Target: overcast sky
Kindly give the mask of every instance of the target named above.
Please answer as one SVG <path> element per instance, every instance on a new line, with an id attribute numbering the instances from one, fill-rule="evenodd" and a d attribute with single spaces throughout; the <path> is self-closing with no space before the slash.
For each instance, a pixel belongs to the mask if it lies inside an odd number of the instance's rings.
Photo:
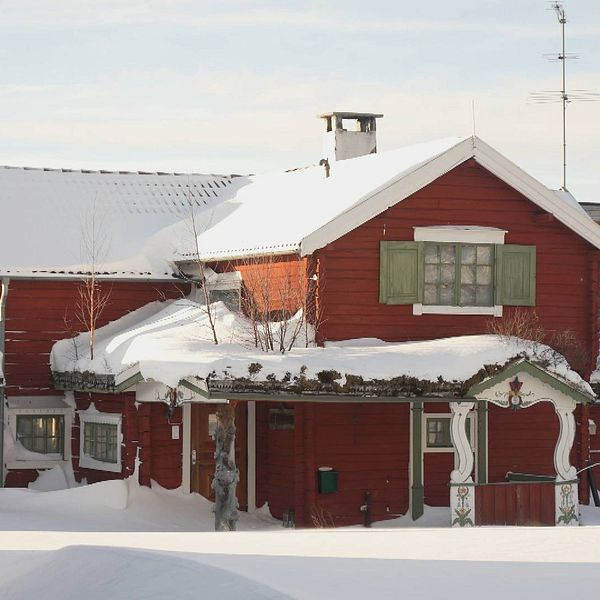
<path id="1" fill-rule="evenodd" d="M 418 2 L 371 0 L 284 1 L 200 0 L 0 0 L 0 163 L 18 165 L 245 173 L 300 166 L 320 160 L 322 125 L 315 115 L 330 110 L 355 110 L 385 113 L 378 130 L 380 151 L 449 135 L 471 135 L 473 99 L 477 134 L 550 187 L 561 186 L 561 129 L 559 104 L 541 105 L 526 102 L 529 92 L 560 89 L 560 63 L 548 61 L 542 54 L 559 51 L 560 31 L 556 18 L 544 0 L 422 0 Z M 569 189 L 582 201 L 600 200 L 600 102 L 572 104 L 569 108 Z M 570 88 L 600 91 L 600 2 L 596 0 L 567 0 L 568 48 L 581 58 L 568 64 Z"/>

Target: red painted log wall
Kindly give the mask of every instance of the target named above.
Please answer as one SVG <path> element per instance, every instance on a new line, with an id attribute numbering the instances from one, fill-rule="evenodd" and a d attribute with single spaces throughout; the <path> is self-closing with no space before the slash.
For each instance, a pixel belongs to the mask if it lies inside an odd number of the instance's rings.
<path id="1" fill-rule="evenodd" d="M 78 281 L 42 280 L 24 280 L 14 279 L 10 281 L 6 309 L 5 374 L 7 396 L 55 395 L 49 363 L 50 350 L 56 341 L 72 335 L 83 327 L 75 318 L 78 289 Z M 133 392 L 119 395 L 76 394 L 77 410 L 86 409 L 92 400 L 100 412 L 119 412 L 123 414 L 123 433 L 125 444 L 122 454 L 122 472 L 115 473 L 79 468 L 79 421 L 75 418 L 71 441 L 74 470 L 77 478 L 92 482 L 130 476 L 133 471 L 138 444 L 144 434 L 146 461 L 154 465 L 151 472 L 140 474 L 146 485 L 151 477 L 166 487 L 176 487 L 181 484 L 181 440 L 175 441 L 167 440 L 172 430 L 164 417 L 165 407 L 156 405 L 148 408 L 151 427 L 142 426 L 144 412 L 135 408 Z M 189 291 L 189 286 L 170 283 L 141 281 L 137 282 L 114 281 L 105 283 L 110 289 L 110 299 L 97 326 L 102 326 L 152 301 L 179 297 Z M 37 470 L 9 471 L 6 480 L 6 486 L 24 486 L 37 478 Z"/>
<path id="2" fill-rule="evenodd" d="M 500 408 L 490 404 L 488 416 L 488 482 L 503 482 L 508 471 L 542 475 L 555 475 L 553 459 L 554 450 L 559 434 L 559 423 L 553 407 L 550 402 L 541 402 L 528 408 L 516 411 L 511 409 Z"/>
<path id="3" fill-rule="evenodd" d="M 384 240 L 413 240 L 413 226 L 452 225 L 474 225 L 507 229 L 506 244 L 536 245 L 537 249 L 537 304 L 534 309 L 547 331 L 571 329 L 583 345 L 588 357 L 586 364 L 576 365 L 584 372 L 595 366 L 598 342 L 592 326 L 592 298 L 598 294 L 597 286 L 592 286 L 593 268 L 597 258 L 590 244 L 556 220 L 541 221 L 536 218 L 544 211 L 481 167 L 469 161 L 317 252 L 320 272 L 320 293 L 325 313 L 320 330 L 320 341 L 365 337 L 376 337 L 389 341 L 420 340 L 488 332 L 491 317 L 482 316 L 431 315 L 413 316 L 411 305 L 387 305 L 379 303 L 379 241 Z M 505 315 L 509 315 L 514 309 L 505 308 Z"/>

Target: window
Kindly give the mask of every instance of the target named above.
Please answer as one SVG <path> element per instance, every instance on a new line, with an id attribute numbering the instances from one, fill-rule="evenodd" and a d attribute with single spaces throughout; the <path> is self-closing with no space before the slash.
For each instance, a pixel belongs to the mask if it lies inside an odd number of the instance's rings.
<path id="1" fill-rule="evenodd" d="M 451 414 L 436 414 L 429 417 L 426 413 L 424 423 L 424 438 L 425 442 L 424 445 L 425 451 L 454 451 L 452 442 L 450 429 L 451 421 Z M 472 431 L 473 423 L 470 415 L 467 418 L 467 437 L 471 443 L 472 437 Z"/>
<path id="2" fill-rule="evenodd" d="M 240 312 L 241 295 L 241 291 L 238 287 L 237 289 L 227 289 L 219 290 L 217 289 L 209 290 L 210 302 L 215 302 L 222 301 L 229 310 L 233 312 Z"/>
<path id="3" fill-rule="evenodd" d="M 88 422 L 84 424 L 84 454 L 98 461 L 109 463 L 117 463 L 118 430 L 116 424 Z"/>
<path id="4" fill-rule="evenodd" d="M 64 460 L 64 454 L 65 439 L 64 430 L 64 416 L 60 415 L 16 415 L 16 428 L 17 440 L 23 448 L 33 453 L 48 455 L 53 455 L 55 459 Z"/>
<path id="5" fill-rule="evenodd" d="M 271 408 L 269 411 L 269 429 L 274 430 L 294 430 L 295 426 L 294 409 L 284 408 Z"/>
<path id="6" fill-rule="evenodd" d="M 413 314 L 435 313 L 442 314 L 487 314 L 502 316 L 502 306 L 535 306 L 536 276 L 536 250 L 534 246 L 508 245 L 503 244 L 505 232 L 497 229 L 469 227 L 460 228 L 452 227 L 416 227 L 415 232 L 415 241 L 382 241 L 380 247 L 380 302 L 386 304 L 413 304 Z"/>
<path id="7" fill-rule="evenodd" d="M 477 306 L 493 306 L 493 259 L 494 247 L 489 245 L 447 244 L 425 243 L 424 248 L 424 304 L 432 305 Z"/>
<path id="8" fill-rule="evenodd" d="M 83 468 L 115 472 L 121 472 L 121 436 L 122 418 L 120 414 L 98 412 L 92 404 L 86 411 L 79 411 L 80 427 L 80 450 L 79 465 Z"/>
<path id="9" fill-rule="evenodd" d="M 7 429 L 5 435 L 5 450 L 4 459 L 9 469 L 48 469 L 58 465 L 66 464 L 71 458 L 71 444 L 70 444 L 73 409 L 65 400 L 64 396 L 28 396 L 14 397 L 8 396 L 6 400 Z"/>

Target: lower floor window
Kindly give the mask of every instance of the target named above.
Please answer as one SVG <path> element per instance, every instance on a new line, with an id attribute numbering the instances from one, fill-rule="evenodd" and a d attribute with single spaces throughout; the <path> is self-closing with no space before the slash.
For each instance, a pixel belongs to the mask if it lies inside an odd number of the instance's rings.
<path id="1" fill-rule="evenodd" d="M 39 454 L 50 455 L 56 455 L 62 459 L 64 458 L 64 431 L 65 427 L 63 415 L 17 415 L 16 420 L 16 428 L 17 440 L 25 449 Z"/>
<path id="2" fill-rule="evenodd" d="M 87 411 L 79 411 L 80 427 L 80 450 L 79 465 L 83 468 L 115 472 L 121 472 L 121 453 L 122 441 L 121 437 L 122 419 L 121 415 L 117 413 L 103 413 L 96 410 L 93 404 Z"/>
<path id="3" fill-rule="evenodd" d="M 91 458 L 102 462 L 113 463 L 118 463 L 118 428 L 117 424 L 86 422 L 84 425 L 84 453 Z"/>
<path id="4" fill-rule="evenodd" d="M 451 434 L 451 414 L 447 415 L 437 415 L 433 417 L 426 416 L 425 423 L 426 423 L 425 434 L 426 437 L 425 444 L 426 449 L 443 450 L 453 450 Z M 466 429 L 467 437 L 471 443 L 472 438 L 471 434 L 472 424 L 471 416 L 467 416 Z"/>

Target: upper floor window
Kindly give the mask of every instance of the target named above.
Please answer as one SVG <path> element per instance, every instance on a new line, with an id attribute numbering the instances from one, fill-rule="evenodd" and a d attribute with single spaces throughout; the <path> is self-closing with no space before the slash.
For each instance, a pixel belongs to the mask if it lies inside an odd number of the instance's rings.
<path id="1" fill-rule="evenodd" d="M 535 306 L 536 270 L 536 250 L 534 246 L 512 245 L 503 244 L 505 231 L 489 228 L 463 227 L 415 228 L 415 241 L 382 241 L 380 249 L 380 302 L 387 304 L 413 304 L 413 314 L 435 313 L 440 314 L 487 314 L 501 316 L 503 306 Z"/>
<path id="2" fill-rule="evenodd" d="M 494 305 L 493 288 L 494 247 L 490 245 L 449 244 L 425 243 L 424 247 L 424 284 L 423 303 L 430 305 L 467 306 L 490 306 Z"/>

